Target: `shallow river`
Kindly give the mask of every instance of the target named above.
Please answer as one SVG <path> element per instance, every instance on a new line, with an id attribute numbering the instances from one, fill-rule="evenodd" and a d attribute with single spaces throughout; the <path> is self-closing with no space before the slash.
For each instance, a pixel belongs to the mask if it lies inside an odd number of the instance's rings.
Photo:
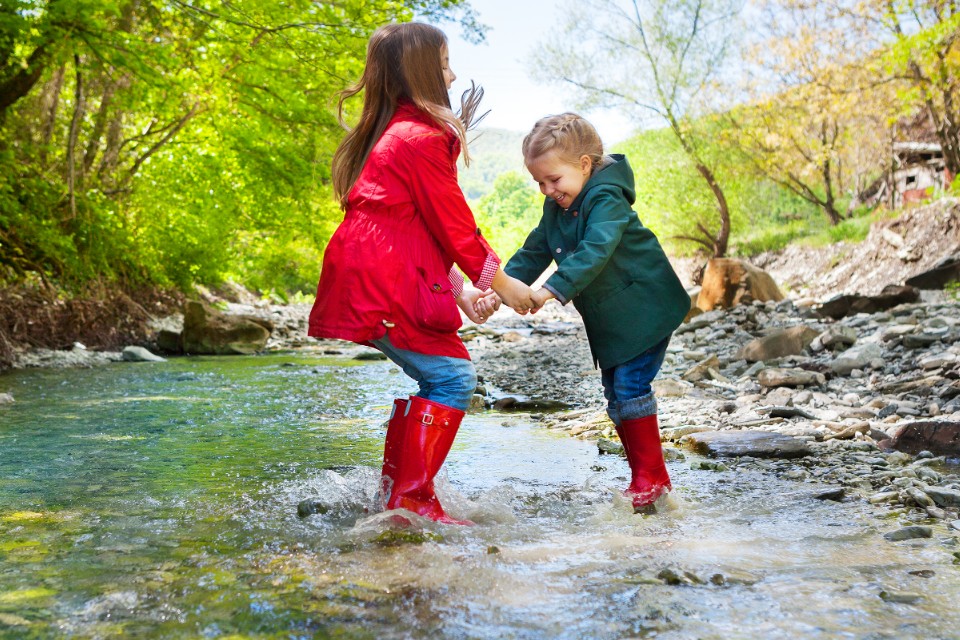
<path id="1" fill-rule="evenodd" d="M 954 564 L 955 541 L 946 537 L 892 544 L 881 537 L 898 522 L 878 520 L 865 502 L 820 502 L 811 497 L 819 487 L 764 475 L 690 470 L 691 456 L 668 464 L 676 488 L 667 512 L 654 516 L 636 516 L 614 490 L 626 486 L 627 464 L 622 458 L 598 455 L 596 444 L 547 431 L 521 414 L 469 414 L 446 465 L 439 492 L 450 513 L 475 519 L 478 526 L 463 528 L 420 523 L 414 529 L 398 530 L 375 508 L 385 415 L 392 398 L 411 392 L 411 384 L 393 365 L 286 354 L 262 357 L 180 359 L 158 364 L 120 364 L 89 370 L 32 370 L 0 375 L 0 390 L 14 394 L 17 403 L 0 408 L 0 637 L 5 638 L 821 638 L 960 638 L 960 566 Z M 321 497 L 329 511 L 300 519 L 297 504 Z M 899 594 L 912 603 L 890 602 L 880 593 Z"/>

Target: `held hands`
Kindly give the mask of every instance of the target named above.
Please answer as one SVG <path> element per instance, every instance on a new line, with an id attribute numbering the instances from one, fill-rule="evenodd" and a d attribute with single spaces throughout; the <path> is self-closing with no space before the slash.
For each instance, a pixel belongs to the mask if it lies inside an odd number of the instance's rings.
<path id="1" fill-rule="evenodd" d="M 478 309 L 478 300 L 481 300 L 484 293 L 477 289 L 473 288 L 464 288 L 463 292 L 456 300 L 458 306 L 469 319 L 476 324 L 481 324 L 485 322 L 491 313 L 481 313 Z"/>
<path id="2" fill-rule="evenodd" d="M 477 313 L 486 317 L 498 308 L 501 300 L 520 314 L 524 315 L 529 312 L 535 313 L 549 300 L 556 296 L 547 289 L 542 288 L 535 292 L 526 284 L 509 276 L 499 269 L 493 280 L 493 289 L 495 293 L 484 294 L 477 303 Z"/>

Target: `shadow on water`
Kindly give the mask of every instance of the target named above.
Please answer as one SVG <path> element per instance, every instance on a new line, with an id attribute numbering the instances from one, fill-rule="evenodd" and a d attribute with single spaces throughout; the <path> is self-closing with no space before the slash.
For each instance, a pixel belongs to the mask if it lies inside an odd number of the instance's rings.
<path id="1" fill-rule="evenodd" d="M 861 500 L 839 504 L 813 500 L 817 485 L 785 481 L 759 473 L 691 471 L 689 461 L 668 463 L 676 489 L 663 514 L 637 517 L 616 491 L 627 483 L 627 463 L 618 457 L 598 455 L 596 446 L 539 428 L 522 414 L 469 414 L 437 487 L 449 512 L 478 522 L 470 528 L 445 527 L 414 517 L 412 527 L 400 528 L 377 509 L 376 491 L 386 414 L 391 398 L 411 392 L 407 380 L 392 365 L 275 354 L 256 358 L 194 358 L 159 364 L 124 364 L 90 370 L 11 372 L 0 379 L 0 387 L 18 400 L 0 411 L 0 637 L 492 638 L 957 638 L 960 568 L 954 564 L 955 540 L 939 538 L 890 544 L 881 535 L 897 523 L 882 520 Z M 314 499 L 324 512 L 298 518 L 297 504 Z M 880 598 L 880 592 L 899 594 L 900 603 Z"/>

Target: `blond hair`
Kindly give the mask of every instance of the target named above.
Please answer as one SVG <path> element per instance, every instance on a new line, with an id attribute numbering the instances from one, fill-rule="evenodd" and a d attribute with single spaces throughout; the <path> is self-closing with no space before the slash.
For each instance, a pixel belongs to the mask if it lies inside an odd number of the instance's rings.
<path id="1" fill-rule="evenodd" d="M 442 128 L 449 128 L 460 140 L 465 162 L 469 164 L 467 148 L 467 130 L 473 125 L 483 90 L 473 86 L 462 96 L 460 117 L 452 111 L 444 79 L 441 55 L 447 44 L 446 36 L 436 27 L 420 23 L 404 23 L 381 26 L 371 36 L 368 44 L 366 63 L 361 79 L 354 85 L 341 92 L 338 115 L 341 125 L 345 126 L 343 116 L 345 101 L 363 91 L 363 107 L 359 122 L 342 140 L 333 157 L 332 176 L 334 191 L 342 208 L 346 208 L 347 198 L 358 178 L 374 145 L 386 129 L 401 98 L 409 99 Z"/>
<path id="2" fill-rule="evenodd" d="M 576 113 L 567 112 L 562 114 L 544 117 L 537 121 L 531 131 L 523 140 L 522 149 L 525 163 L 529 164 L 534 160 L 551 151 L 556 152 L 560 159 L 571 164 L 578 164 L 581 157 L 585 155 L 590 158 L 593 170 L 606 164 L 602 142 L 596 130 L 590 122 Z"/>

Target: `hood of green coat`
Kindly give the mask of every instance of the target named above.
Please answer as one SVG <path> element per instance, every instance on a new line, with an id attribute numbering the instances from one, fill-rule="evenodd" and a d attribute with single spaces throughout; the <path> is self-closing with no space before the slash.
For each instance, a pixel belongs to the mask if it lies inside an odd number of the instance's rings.
<path id="1" fill-rule="evenodd" d="M 623 193 L 626 200 L 632 205 L 636 199 L 634 174 L 626 157 L 622 154 L 611 154 L 607 157 L 614 159 L 612 163 L 594 172 L 585 184 L 583 188 L 569 208 L 575 210 L 579 208 L 584 199 L 591 190 L 601 185 L 611 185 L 620 189 Z"/>

